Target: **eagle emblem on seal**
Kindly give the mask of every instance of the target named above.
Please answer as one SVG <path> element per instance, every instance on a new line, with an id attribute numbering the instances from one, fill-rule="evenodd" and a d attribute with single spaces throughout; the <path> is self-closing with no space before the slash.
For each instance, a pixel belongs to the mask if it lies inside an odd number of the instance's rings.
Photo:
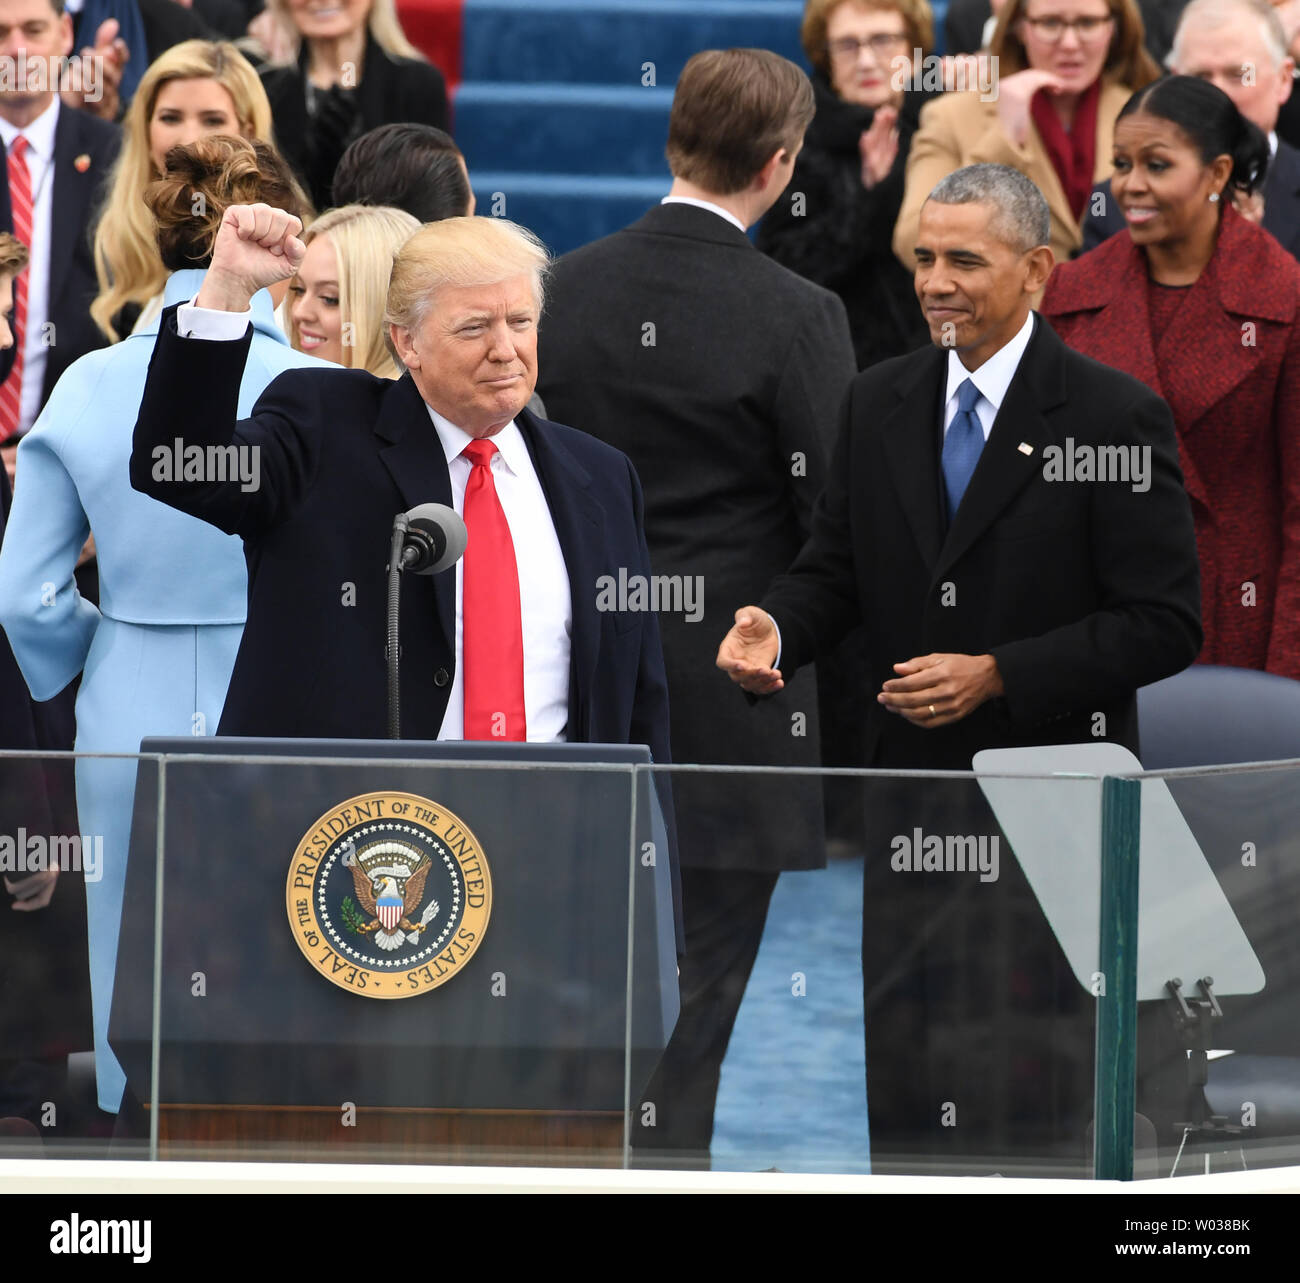
<path id="1" fill-rule="evenodd" d="M 372 935 L 378 949 L 395 951 L 405 943 L 417 944 L 421 934 L 438 914 L 440 906 L 434 899 L 419 912 L 431 863 L 424 853 L 409 843 L 390 839 L 376 842 L 345 852 L 341 863 L 351 871 L 357 903 L 369 920 L 359 922 L 352 928 L 359 934 Z"/>

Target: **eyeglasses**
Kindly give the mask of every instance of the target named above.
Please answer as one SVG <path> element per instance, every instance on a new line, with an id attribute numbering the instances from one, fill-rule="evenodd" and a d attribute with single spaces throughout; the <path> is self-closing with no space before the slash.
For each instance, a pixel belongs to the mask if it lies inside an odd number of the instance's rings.
<path id="1" fill-rule="evenodd" d="M 1062 39 L 1067 29 L 1073 29 L 1081 41 L 1087 42 L 1096 39 L 1105 33 L 1113 21 L 1113 14 L 1104 17 L 1090 16 L 1067 20 L 1057 16 L 1037 18 L 1026 17 L 1024 21 L 1033 27 L 1038 37 L 1047 43 L 1056 43 Z"/>
<path id="2" fill-rule="evenodd" d="M 827 50 L 832 57 L 843 59 L 856 59 L 861 48 L 869 47 L 877 58 L 886 57 L 898 48 L 907 46 L 909 37 L 904 34 L 879 33 L 861 40 L 854 37 L 841 37 L 827 43 Z"/>

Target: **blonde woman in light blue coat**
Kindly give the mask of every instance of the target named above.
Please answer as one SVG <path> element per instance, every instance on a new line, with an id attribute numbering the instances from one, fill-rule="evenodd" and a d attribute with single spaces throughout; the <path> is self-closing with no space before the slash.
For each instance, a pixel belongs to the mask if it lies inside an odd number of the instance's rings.
<path id="1" fill-rule="evenodd" d="M 76 361 L 60 379 L 38 420 L 19 447 L 14 502 L 0 555 L 0 620 L 34 699 L 49 699 L 82 672 L 76 707 L 78 754 L 137 753 L 142 737 L 215 734 L 245 618 L 247 578 L 241 541 L 132 490 L 128 473 L 133 430 L 158 327 L 157 318 L 148 329 Z M 271 148 L 236 138 L 212 137 L 169 152 L 167 174 L 145 194 L 158 222 L 160 248 L 167 267 L 206 262 L 226 204 L 263 202 L 301 214 L 307 206 L 284 161 Z M 102 873 L 86 885 L 96 1070 L 100 1109 L 117 1112 L 126 1080 L 107 1039 L 135 784 L 135 761 L 79 758 L 76 777 L 80 832 L 103 838 Z M 252 301 L 250 352 L 241 384 L 238 413 L 246 416 L 267 384 L 286 369 L 328 364 L 293 350 L 276 324 L 271 296 L 263 290 Z M 93 529 L 99 566 L 100 606 L 79 596 L 73 574 L 79 552 Z M 174 270 L 165 287 L 165 310 L 197 295 L 203 270 Z M 176 406 L 177 436 L 183 438 L 185 406 Z"/>

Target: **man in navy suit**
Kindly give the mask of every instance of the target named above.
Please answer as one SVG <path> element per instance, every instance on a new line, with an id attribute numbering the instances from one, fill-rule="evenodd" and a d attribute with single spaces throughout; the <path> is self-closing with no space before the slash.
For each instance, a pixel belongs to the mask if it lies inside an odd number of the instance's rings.
<path id="1" fill-rule="evenodd" d="M 1260 223 L 1293 255 L 1300 259 L 1300 151 L 1277 137 L 1278 112 L 1292 94 L 1295 63 L 1288 53 L 1285 33 L 1275 9 L 1265 0 L 1195 0 L 1182 12 L 1170 57 L 1172 72 L 1208 79 L 1231 98 L 1241 113 L 1266 133 L 1272 154 L 1262 192 L 1240 209 Z M 1083 251 L 1089 250 L 1125 227 L 1125 217 L 1111 193 L 1109 179 L 1094 189 L 1083 228 Z M 1262 199 L 1262 217 L 1257 203 Z"/>
<path id="2" fill-rule="evenodd" d="M 27 270 L 27 302 L 20 419 L 7 430 L 13 434 L 6 454 L 10 462 L 17 438 L 28 430 L 62 372 L 79 356 L 108 343 L 89 316 L 89 307 L 97 291 L 91 244 L 98 195 L 120 148 L 118 127 L 58 100 L 58 60 L 72 49 L 72 23 L 60 0 L 0 0 L 0 49 L 28 70 L 28 77 L 16 76 L 0 87 L 0 138 L 6 163 L 17 139 L 22 137 L 32 205 L 31 262 Z M 0 230 L 14 231 L 10 182 L 0 182 Z M 9 373 L 15 355 L 12 349 L 0 357 L 0 379 Z M 41 76 L 30 71 L 37 62 L 52 70 Z"/>
<path id="3" fill-rule="evenodd" d="M 524 408 L 536 383 L 536 337 L 546 253 L 529 233 L 501 219 L 457 218 L 426 225 L 397 254 L 388 298 L 389 340 L 407 374 L 396 382 L 347 369 L 290 371 L 272 382 L 247 420 L 236 422 L 236 396 L 247 343 L 247 308 L 256 290 L 293 274 L 303 252 L 297 218 L 264 205 L 228 208 L 216 240 L 212 264 L 196 300 L 164 315 L 135 432 L 130 478 L 137 489 L 244 539 L 250 578 L 247 622 L 218 733 L 237 735 L 382 738 L 385 732 L 386 563 L 394 514 L 431 501 L 462 510 L 471 535 L 465 558 L 452 573 L 411 578 L 402 596 L 402 732 L 412 738 L 492 738 L 647 744 L 658 762 L 668 762 L 668 701 L 655 613 L 612 609 L 607 585 L 625 576 L 649 576 L 640 486 L 627 456 L 585 434 L 539 419 Z M 243 480 L 220 467 L 173 468 L 187 450 L 202 460 L 233 444 Z"/>

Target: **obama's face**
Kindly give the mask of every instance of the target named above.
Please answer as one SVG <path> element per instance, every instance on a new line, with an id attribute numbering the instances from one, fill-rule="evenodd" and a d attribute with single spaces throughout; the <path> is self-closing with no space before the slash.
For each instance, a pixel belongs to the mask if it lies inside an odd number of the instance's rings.
<path id="1" fill-rule="evenodd" d="M 956 349 L 967 368 L 974 370 L 1013 337 L 1027 318 L 1032 300 L 1045 285 L 1053 264 L 1051 252 L 1045 245 L 1021 252 L 997 233 L 995 209 L 988 203 L 942 204 L 931 200 L 923 204 L 916 248 L 915 290 L 935 345 Z"/>

